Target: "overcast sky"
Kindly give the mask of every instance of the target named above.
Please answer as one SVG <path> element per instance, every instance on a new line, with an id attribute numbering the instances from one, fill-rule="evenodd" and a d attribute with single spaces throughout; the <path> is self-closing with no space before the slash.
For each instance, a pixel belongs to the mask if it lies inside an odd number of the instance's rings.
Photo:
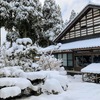
<path id="1" fill-rule="evenodd" d="M 69 19 L 70 14 L 73 9 L 78 13 L 90 2 L 97 4 L 100 4 L 100 0 L 55 0 L 58 5 L 59 5 L 61 9 L 62 15 L 64 21 Z M 2 39 L 2 44 L 5 40 L 5 32 L 3 28 L 1 31 Z M 40 1 L 42 4 L 43 6 L 44 0 L 40 0 Z"/>
<path id="2" fill-rule="evenodd" d="M 72 10 L 74 10 L 78 13 L 90 2 L 98 4 L 99 3 L 100 5 L 100 0 L 54 0 L 57 2 L 55 3 L 59 5 L 61 9 L 62 15 L 64 21 L 69 19 L 70 14 Z M 43 6 L 44 0 L 40 0 L 40 1 L 42 4 Z"/>

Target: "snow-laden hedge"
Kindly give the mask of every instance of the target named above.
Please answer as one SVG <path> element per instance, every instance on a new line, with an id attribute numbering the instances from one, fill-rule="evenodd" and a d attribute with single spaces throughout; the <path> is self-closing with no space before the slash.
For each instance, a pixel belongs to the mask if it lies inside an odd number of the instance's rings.
<path id="1" fill-rule="evenodd" d="M 7 87 L 0 89 L 0 98 L 6 99 L 7 98 L 17 96 L 21 94 L 21 89 L 17 86 L 13 86 L 11 87 Z"/>
<path id="2" fill-rule="evenodd" d="M 30 81 L 24 78 L 10 78 L 6 77 L 4 78 L 0 78 L 0 86 L 1 88 L 4 87 L 17 86 L 22 90 L 28 88 L 28 87 L 32 89 L 33 87 Z"/>
<path id="3" fill-rule="evenodd" d="M 61 65 L 62 67 L 62 60 L 60 60 L 54 57 L 54 55 L 42 54 L 44 55 L 40 56 L 40 58 L 38 62 L 36 63 L 38 63 L 42 70 L 59 70 L 60 68 Z"/>
<path id="4" fill-rule="evenodd" d="M 30 72 L 26 72 L 22 71 L 21 67 L 20 66 L 17 66 L 13 67 L 9 67 L 1 68 L 0 71 L 0 75 L 4 74 L 2 75 L 5 77 L 0 78 L 0 90 L 3 95 L 5 95 L 5 97 L 1 96 L 0 97 L 1 98 L 9 98 L 14 96 L 15 97 L 19 95 L 20 94 L 20 95 L 27 94 L 32 94 L 36 93 L 39 94 L 43 93 L 52 94 L 57 94 L 67 90 L 68 86 L 67 82 L 67 78 L 66 74 L 61 75 L 63 71 L 46 71 Z M 16 91 L 14 87 L 18 87 L 19 89 L 20 87 L 21 93 L 20 92 L 16 93 Z M 14 94 L 6 94 L 6 91 L 10 91 L 8 92 L 12 91 L 10 90 L 15 91 Z M 13 87 L 14 88 L 11 88 L 9 87 Z M 12 77 L 13 75 L 13 79 Z"/>
<path id="5" fill-rule="evenodd" d="M 11 44 L 10 42 L 6 42 L 2 47 L 1 50 L 3 62 L 5 66 L 5 67 L 10 66 L 22 66 L 23 70 L 26 71 L 34 71 L 31 66 L 32 66 L 32 65 L 34 58 L 35 54 L 36 56 L 37 50 L 37 46 L 32 44 L 32 40 L 29 38 L 18 38 L 20 39 L 16 39 L 16 41 Z"/>
<path id="6" fill-rule="evenodd" d="M 0 78 L 0 98 L 4 98 L 3 99 L 17 96 L 19 95 L 28 94 L 30 93 L 38 90 L 38 87 L 32 85 L 32 83 L 28 80 L 24 78 L 14 78 L 6 77 L 4 78 Z"/>
<path id="7" fill-rule="evenodd" d="M 5 67 L 0 69 L 0 77 L 19 77 L 20 75 L 21 74 L 25 72 L 21 69 L 23 67 L 19 66 L 15 66 L 13 67 Z"/>
<path id="8" fill-rule="evenodd" d="M 57 80 L 53 78 L 49 79 L 47 79 L 44 84 L 42 88 L 42 91 L 47 93 L 48 94 L 57 94 L 63 92 L 63 88 L 61 86 L 60 82 Z"/>

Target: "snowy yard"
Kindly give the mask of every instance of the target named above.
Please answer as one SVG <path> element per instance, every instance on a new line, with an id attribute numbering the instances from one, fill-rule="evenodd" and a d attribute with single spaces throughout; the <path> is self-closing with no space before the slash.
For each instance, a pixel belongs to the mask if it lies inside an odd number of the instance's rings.
<path id="1" fill-rule="evenodd" d="M 62 93 L 58 95 L 49 95 L 43 94 L 39 96 L 33 96 L 25 98 L 23 99 L 26 100 L 100 100 L 100 84 L 91 83 L 83 82 L 82 83 L 81 76 L 76 76 L 74 77 L 68 76 L 69 83 L 68 81 L 69 85 L 68 83 L 68 89 L 67 91 Z M 24 100 L 22 99 L 16 99 L 19 100 Z"/>

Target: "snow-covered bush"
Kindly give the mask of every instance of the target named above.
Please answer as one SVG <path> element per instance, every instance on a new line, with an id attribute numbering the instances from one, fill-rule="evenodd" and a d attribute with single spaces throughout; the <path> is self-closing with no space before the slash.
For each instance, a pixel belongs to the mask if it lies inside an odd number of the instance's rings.
<path id="1" fill-rule="evenodd" d="M 20 93 L 21 97 L 23 95 L 39 94 L 38 95 L 43 93 L 52 94 L 57 94 L 67 90 L 68 86 L 67 82 L 67 78 L 64 74 L 63 76 L 59 71 L 46 71 L 30 72 L 25 72 L 21 70 L 19 66 L 15 66 L 17 67 L 8 67 L 0 69 L 0 73 L 6 75 L 6 77 L 0 78 L 0 90 L 2 94 L 3 92 L 3 96 L 0 96 L 0 98 L 6 98 L 15 97 L 19 95 Z M 14 91 L 15 94 L 4 94 L 7 92 L 5 92 L 6 90 L 10 92 L 11 90 Z M 20 91 L 21 89 L 21 94 L 20 92 L 16 92 L 16 87 L 21 88 L 17 90 Z M 6 97 L 3 97 L 4 96 Z"/>
<path id="2" fill-rule="evenodd" d="M 59 81 L 55 79 L 51 78 L 53 79 L 47 79 L 44 84 L 42 90 L 42 91 L 47 93 L 48 94 L 57 94 L 63 92 L 63 88 L 61 86 Z"/>
<path id="3" fill-rule="evenodd" d="M 60 93 L 64 91 L 67 91 L 68 87 L 68 83 L 67 76 L 63 75 L 61 75 L 59 71 L 43 71 L 41 72 L 47 75 L 45 76 L 47 76 L 43 85 L 42 84 L 42 89 L 41 89 L 43 93 L 52 94 L 56 94 Z"/>
<path id="4" fill-rule="evenodd" d="M 0 69 L 0 77 L 19 77 L 20 75 L 21 74 L 25 72 L 23 71 L 21 66 L 13 66 L 11 67 L 5 67 Z"/>
<path id="5" fill-rule="evenodd" d="M 6 45 L 2 47 L 2 55 L 4 58 L 5 67 L 6 66 L 22 66 L 24 71 L 32 71 L 32 67 L 31 66 L 33 62 L 34 58 L 34 56 L 35 56 L 37 51 L 37 47 L 33 45 L 32 44 L 32 40 L 29 38 L 24 38 L 20 39 L 17 39 L 16 42 L 13 42 L 11 47 L 10 48 L 10 43 L 8 42 L 4 44 Z"/>
<path id="6" fill-rule="evenodd" d="M 59 73 L 61 72 L 57 71 L 40 71 L 36 72 L 28 72 L 21 74 L 21 77 L 26 78 L 31 81 L 32 84 L 38 87 L 37 92 L 39 94 L 43 93 L 52 94 L 56 94 L 60 93 L 64 91 L 67 91 L 68 85 L 67 78 L 68 77 Z"/>
<path id="7" fill-rule="evenodd" d="M 5 98 L 15 97 L 19 95 L 21 95 L 25 94 L 26 95 L 32 93 L 30 92 L 34 92 L 38 90 L 38 88 L 37 87 L 32 85 L 32 83 L 28 80 L 24 78 L 11 78 L 5 77 L 7 78 L 0 78 L 0 98 L 7 99 Z"/>
<path id="8" fill-rule="evenodd" d="M 34 71 L 40 71 L 41 69 L 42 68 L 38 65 L 40 64 L 34 63 L 32 63 L 31 67 L 32 67 Z"/>
<path id="9" fill-rule="evenodd" d="M 13 86 L 11 87 L 7 87 L 0 89 L 0 98 L 5 99 L 10 97 L 14 97 L 20 95 L 21 93 L 21 89 L 17 86 Z"/>
<path id="10" fill-rule="evenodd" d="M 63 64 L 60 64 L 63 62 L 60 60 L 55 58 L 54 55 L 50 55 L 42 54 L 44 55 L 40 56 L 40 58 L 38 62 L 37 62 L 41 67 L 42 70 L 59 70 L 61 68 L 59 67 Z"/>

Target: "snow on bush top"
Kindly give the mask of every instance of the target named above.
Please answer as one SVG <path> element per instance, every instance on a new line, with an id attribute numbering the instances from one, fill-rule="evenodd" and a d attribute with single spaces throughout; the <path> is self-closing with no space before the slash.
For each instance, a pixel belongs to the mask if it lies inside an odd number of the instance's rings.
<path id="1" fill-rule="evenodd" d="M 15 86 L 11 87 L 7 87 L 0 89 L 0 98 L 1 98 L 5 99 L 9 97 L 13 97 L 18 95 L 21 94 L 21 90 L 18 86 Z"/>
<path id="2" fill-rule="evenodd" d="M 58 45 L 51 45 L 47 47 L 43 48 L 42 47 L 39 51 L 40 53 L 43 52 L 45 53 L 48 52 L 52 51 L 50 52 L 55 51 L 60 48 L 62 44 L 60 43 L 56 44 Z"/>
<path id="3" fill-rule="evenodd" d="M 20 69 L 23 67 L 19 66 L 15 66 L 13 67 L 5 67 L 0 69 L 0 75 L 8 77 L 10 76 L 11 78 L 11 76 L 16 77 L 20 76 L 20 73 L 21 75 L 24 71 Z"/>
<path id="4" fill-rule="evenodd" d="M 39 67 L 39 64 L 33 63 L 32 64 L 32 68 L 36 68 Z"/>
<path id="5" fill-rule="evenodd" d="M 28 44 L 32 44 L 32 40 L 29 38 L 25 38 L 21 39 L 17 39 L 16 42 L 18 44 L 22 44 L 27 45 Z"/>
<path id="6" fill-rule="evenodd" d="M 43 91 L 42 89 L 43 92 L 52 93 L 54 94 L 63 92 L 63 90 L 58 80 L 57 80 L 53 78 L 52 79 L 48 79 L 46 80 L 44 85 L 43 86 Z"/>
<path id="7" fill-rule="evenodd" d="M 26 78 L 32 81 L 38 79 L 45 79 L 46 78 L 46 74 L 45 74 L 40 71 L 38 72 L 31 72 L 23 73 L 21 76 L 21 77 Z"/>
<path id="8" fill-rule="evenodd" d="M 2 87 L 7 86 L 5 87 L 10 86 L 17 86 L 21 89 L 23 90 L 24 89 L 29 88 L 27 87 L 32 88 L 33 88 L 33 87 L 30 81 L 24 78 L 9 78 L 5 77 L 7 78 L 0 78 L 0 87 Z"/>
<path id="9" fill-rule="evenodd" d="M 58 80 L 58 81 L 62 87 L 64 91 L 65 90 L 66 92 L 68 85 L 68 80 L 66 75 L 61 75 L 59 71 L 43 71 L 44 75 L 45 73 L 48 79 L 54 79 Z"/>

